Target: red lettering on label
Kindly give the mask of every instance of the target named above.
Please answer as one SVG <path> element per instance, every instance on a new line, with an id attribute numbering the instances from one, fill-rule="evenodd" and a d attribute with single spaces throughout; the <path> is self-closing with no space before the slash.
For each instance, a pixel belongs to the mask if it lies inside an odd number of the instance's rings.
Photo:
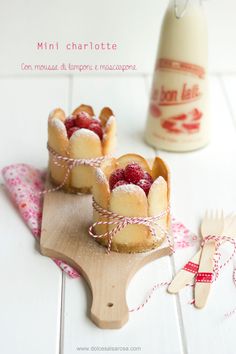
<path id="1" fill-rule="evenodd" d="M 199 89 L 199 85 L 197 84 L 192 85 L 194 86 L 188 87 L 186 83 L 184 83 L 182 91 L 181 98 L 183 100 L 191 100 L 198 97 L 200 94 Z"/>
<path id="2" fill-rule="evenodd" d="M 177 101 L 177 97 L 178 93 L 177 90 L 166 90 L 165 91 L 164 86 L 161 87 L 160 101 L 161 103 L 168 102 L 175 102 Z"/>

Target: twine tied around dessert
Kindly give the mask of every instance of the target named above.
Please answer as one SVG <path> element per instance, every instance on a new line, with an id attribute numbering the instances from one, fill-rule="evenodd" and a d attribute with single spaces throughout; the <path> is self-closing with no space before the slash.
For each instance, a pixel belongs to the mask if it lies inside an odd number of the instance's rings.
<path id="1" fill-rule="evenodd" d="M 120 231 L 124 228 L 129 225 L 142 225 L 147 226 L 151 233 L 154 238 L 159 239 L 156 233 L 156 231 L 153 225 L 157 226 L 162 232 L 162 233 L 166 235 L 167 240 L 172 253 L 175 252 L 171 241 L 171 237 L 170 233 L 166 230 L 159 224 L 159 220 L 169 213 L 170 207 L 160 213 L 159 215 L 147 217 L 132 217 L 120 215 L 103 208 L 96 202 L 93 197 L 93 208 L 97 211 L 100 216 L 108 218 L 107 220 L 94 222 L 89 228 L 89 233 L 91 237 L 97 238 L 108 237 L 108 242 L 107 253 L 110 253 L 112 241 L 113 237 Z M 97 225 L 112 225 L 116 226 L 112 229 L 102 234 L 95 234 L 93 230 Z"/>
<path id="2" fill-rule="evenodd" d="M 78 159 L 72 158 L 65 156 L 63 156 L 58 153 L 51 147 L 47 143 L 47 148 L 49 152 L 52 156 L 52 160 L 53 164 L 59 167 L 63 168 L 67 167 L 64 178 L 60 185 L 56 187 L 52 188 L 42 191 L 42 194 L 44 194 L 60 190 L 66 183 L 68 179 L 70 173 L 74 167 L 83 165 L 85 166 L 96 167 L 100 167 L 102 162 L 109 157 L 107 155 L 89 159 Z"/>

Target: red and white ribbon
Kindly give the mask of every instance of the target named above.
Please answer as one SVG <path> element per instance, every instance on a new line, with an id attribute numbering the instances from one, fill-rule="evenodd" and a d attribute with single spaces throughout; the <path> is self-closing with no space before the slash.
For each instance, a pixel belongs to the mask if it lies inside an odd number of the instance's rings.
<path id="1" fill-rule="evenodd" d="M 197 273 L 199 268 L 199 264 L 189 261 L 189 262 L 185 264 L 185 265 L 182 269 L 184 270 L 192 273 L 195 274 Z"/>
<path id="2" fill-rule="evenodd" d="M 89 229 L 89 233 L 92 237 L 97 238 L 108 237 L 108 245 L 107 252 L 109 253 L 111 249 L 112 240 L 115 235 L 124 228 L 129 225 L 142 225 L 147 226 L 151 233 L 157 240 L 162 238 L 157 236 L 156 231 L 154 225 L 160 229 L 163 234 L 165 234 L 170 247 L 172 254 L 174 251 L 170 233 L 166 230 L 159 224 L 159 220 L 169 213 L 170 209 L 169 207 L 158 215 L 157 216 L 143 217 L 131 217 L 117 214 L 101 207 L 93 198 L 93 208 L 97 211 L 100 216 L 108 218 L 107 220 L 94 222 Z M 104 233 L 99 235 L 94 233 L 94 228 L 99 225 L 114 225 L 114 228 Z"/>
<path id="3" fill-rule="evenodd" d="M 195 282 L 206 283 L 212 283 L 213 281 L 213 273 L 211 272 L 198 272 L 195 279 Z"/>
<path id="4" fill-rule="evenodd" d="M 100 167 L 102 162 L 108 157 L 107 155 L 89 159 L 78 159 L 72 158 L 65 156 L 63 156 L 58 153 L 51 147 L 47 143 L 47 148 L 49 152 L 52 156 L 52 162 L 57 166 L 63 168 L 67 167 L 64 178 L 60 185 L 56 187 L 45 190 L 40 193 L 44 194 L 54 192 L 59 190 L 65 185 L 68 178 L 72 169 L 77 166 L 82 166 L 82 165 L 86 166 L 95 167 Z"/>

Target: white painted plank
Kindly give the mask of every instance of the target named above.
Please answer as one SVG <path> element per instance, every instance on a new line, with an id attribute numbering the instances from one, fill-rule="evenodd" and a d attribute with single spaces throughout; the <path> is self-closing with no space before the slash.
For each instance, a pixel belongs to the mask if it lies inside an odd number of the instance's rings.
<path id="1" fill-rule="evenodd" d="M 38 245 L 12 205 L 1 186 L 0 197 L 0 204 L 1 216 L 0 229 L 1 239 L 0 258 L 1 280 L 0 313 L 1 352 L 5 354 L 17 353 L 15 354 L 45 353 L 49 354 L 54 353 L 58 353 L 59 347 L 60 323 L 61 281 L 61 272 L 52 261 L 40 255 Z"/>
<path id="2" fill-rule="evenodd" d="M 40 255 L 37 243 L 13 206 L 2 187 L 1 186 L 0 205 L 0 229 L 1 239 L 0 258 L 1 280 L 0 305 L 0 322 L 1 352 L 5 354 L 28 354 L 33 353 L 57 354 L 59 350 L 60 327 L 61 287 L 61 272 L 55 264 L 49 259 Z M 47 117 L 50 110 L 56 106 L 61 105 L 67 108 L 68 102 L 68 79 L 26 78 L 28 79 L 5 79 L 0 81 L 0 93 L 1 97 L 0 114 L 1 129 L 0 133 L 1 167 L 7 164 L 22 162 L 29 163 L 39 167 L 46 167 L 47 163 L 46 141 L 47 137 Z"/>
<path id="3" fill-rule="evenodd" d="M 222 86 L 224 94 L 228 104 L 229 110 L 230 108 L 231 116 L 235 124 L 236 127 L 236 92 L 235 88 L 236 82 L 236 75 L 227 75 L 221 74 L 223 75 L 219 76 Z"/>
<path id="4" fill-rule="evenodd" d="M 236 147 L 236 133 L 224 95 L 218 79 L 213 76 L 210 80 L 210 94 L 212 125 L 212 139 L 210 145 L 204 149 L 189 153 L 176 153 L 160 152 L 160 155 L 168 161 L 171 167 L 172 175 L 172 203 L 174 215 L 185 223 L 193 232 L 198 232 L 199 224 L 206 208 L 223 208 L 225 212 L 235 211 L 236 191 L 235 187 L 236 173 L 235 161 Z M 219 280 L 213 285 L 207 306 L 202 310 L 198 310 L 188 304 L 192 297 L 192 289 L 184 289 L 180 294 L 181 309 L 187 345 L 187 351 L 192 354 L 198 353 L 207 354 L 209 350 L 213 353 L 225 353 L 230 354 L 235 352 L 234 340 L 235 318 L 224 320 L 224 313 L 236 306 L 235 296 L 236 290 L 232 282 L 232 264 L 221 273 L 222 274 Z M 180 269 L 193 253 L 193 248 L 175 252 L 176 270 Z"/>
<path id="5" fill-rule="evenodd" d="M 0 119 L 1 127 L 5 128 L 0 130 L 0 149 L 1 153 L 0 168 L 8 164 L 22 162 L 32 164 L 36 166 L 45 167 L 47 164 L 47 151 L 46 147 L 47 137 L 47 119 L 50 112 L 53 108 L 60 106 L 66 110 L 68 109 L 68 85 L 69 79 L 65 78 L 39 78 L 32 77 L 28 78 L 12 78 L 0 79 L 0 95 L 1 99 L 0 112 Z"/>
<path id="6" fill-rule="evenodd" d="M 130 315 L 130 319 L 127 325 L 119 330 L 102 330 L 98 328 L 89 320 L 88 315 L 91 304 L 91 297 L 90 292 L 85 282 L 66 279 L 65 289 L 64 342 L 64 354 L 69 354 L 75 351 L 77 347 L 116 346 L 127 346 L 131 347 L 140 346 L 144 354 L 159 352 L 163 354 L 172 354 L 182 353 L 182 346 L 176 308 L 175 299 L 166 295 L 163 289 L 156 293 L 144 309 Z M 117 116 L 118 126 L 118 142 L 117 155 L 127 152 L 141 153 L 153 157 L 153 150 L 142 142 L 141 135 L 145 121 L 147 102 L 144 83 L 142 78 L 131 78 L 123 77 L 109 78 L 78 78 L 74 80 L 73 101 L 74 107 L 81 102 L 93 104 L 97 112 L 104 105 L 110 105 L 114 110 Z M 168 258 L 164 258 L 146 266 L 136 274 L 129 287 L 127 297 L 129 307 L 133 308 L 141 303 L 154 283 L 169 279 L 171 272 Z"/>

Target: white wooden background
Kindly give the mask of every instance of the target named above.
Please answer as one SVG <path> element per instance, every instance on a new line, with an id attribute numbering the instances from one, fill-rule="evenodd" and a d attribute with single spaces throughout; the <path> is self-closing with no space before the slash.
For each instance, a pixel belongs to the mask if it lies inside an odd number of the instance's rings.
<path id="1" fill-rule="evenodd" d="M 236 306 L 236 290 L 232 282 L 232 265 L 223 270 L 219 280 L 213 285 L 208 304 L 204 310 L 197 310 L 187 303 L 192 299 L 191 289 L 184 289 L 179 296 L 168 295 L 164 289 L 157 291 L 143 310 L 131 314 L 129 323 L 120 330 L 100 330 L 88 318 L 87 314 L 91 301 L 89 289 L 83 280 L 70 280 L 48 259 L 40 255 L 36 242 L 9 200 L 3 187 L 1 186 L 0 209 L 0 233 L 1 237 L 0 258 L 1 287 L 0 294 L 0 336 L 1 354 L 72 354 L 78 352 L 78 347 L 102 346 L 140 346 L 143 354 L 155 353 L 166 354 L 207 354 L 211 352 L 217 354 L 235 354 L 235 342 L 236 316 L 226 319 L 223 314 Z M 212 142 L 207 148 L 195 152 L 179 154 L 155 151 L 143 143 L 142 136 L 148 102 L 148 94 L 150 86 L 150 76 L 141 75 L 134 77 L 126 76 L 86 77 L 16 77 L 0 79 L 0 152 L 0 168 L 11 163 L 24 162 L 43 168 L 47 163 L 46 141 L 47 137 L 47 114 L 53 107 L 62 106 L 68 112 L 81 102 L 93 104 L 97 112 L 104 105 L 110 105 L 116 113 L 118 122 L 118 142 L 117 155 L 132 151 L 148 156 L 158 153 L 170 163 L 172 174 L 172 202 L 174 215 L 185 223 L 193 232 L 198 232 L 199 223 L 206 207 L 223 207 L 226 212 L 236 211 L 236 169 L 235 165 L 236 147 L 236 76 L 214 75 L 210 77 L 210 89 L 212 124 Z M 171 279 L 173 273 L 180 268 L 194 252 L 194 247 L 176 252 L 173 259 L 164 258 L 144 267 L 132 280 L 127 295 L 129 307 L 134 307 L 140 303 L 154 283 Z"/>

